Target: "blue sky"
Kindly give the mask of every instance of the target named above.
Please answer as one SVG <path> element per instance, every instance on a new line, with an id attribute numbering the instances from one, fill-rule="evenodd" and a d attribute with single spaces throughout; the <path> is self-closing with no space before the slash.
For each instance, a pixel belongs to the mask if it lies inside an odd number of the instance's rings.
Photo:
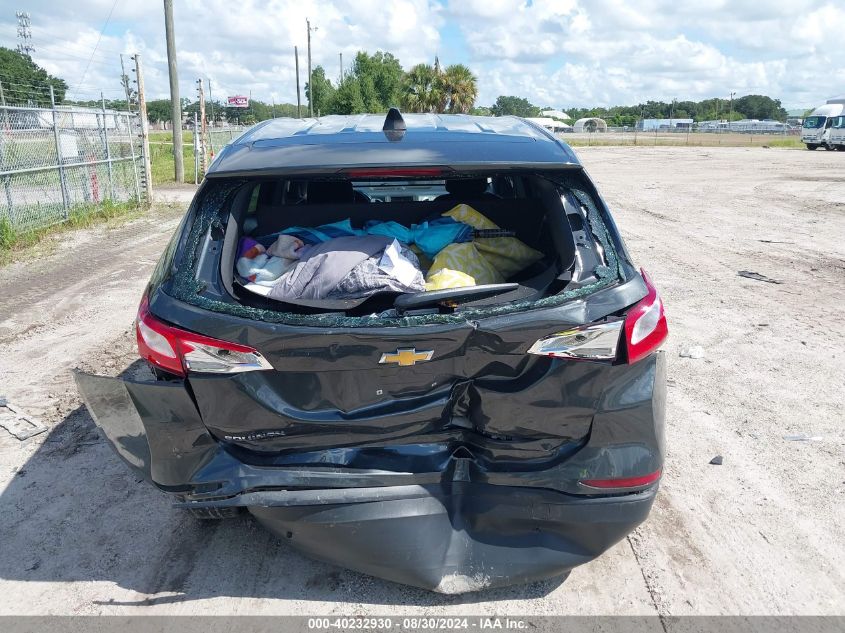
<path id="1" fill-rule="evenodd" d="M 212 78 L 216 98 L 231 94 L 249 94 L 267 101 L 296 102 L 293 45 L 299 45 L 304 82 L 306 16 L 319 28 L 312 36 L 314 64 L 322 64 L 331 78 L 339 76 L 338 52 L 348 64 L 357 50 L 391 50 L 406 68 L 417 62 L 466 63 L 478 76 L 479 105 L 491 104 L 500 93 L 524 96 L 537 105 L 559 107 L 629 104 L 647 100 L 696 99 L 758 92 L 780 98 L 786 107 L 810 107 L 845 91 L 845 65 L 841 64 L 842 38 L 845 33 L 845 3 L 821 0 L 759 1 L 691 0 L 687 2 L 600 0 L 378 0 L 282 0 L 227 2 L 220 0 L 175 0 L 176 32 L 182 95 L 193 98 L 196 77 Z M 119 52 L 140 52 L 145 63 L 147 89 L 151 98 L 167 96 L 168 87 L 161 2 L 140 3 L 129 0 L 78 0 L 72 3 L 28 0 L 36 62 L 70 82 L 72 97 L 119 96 Z M 13 9 L 0 16 L 0 45 L 15 46 L 17 33 Z M 110 11 L 112 16 L 99 37 Z"/>

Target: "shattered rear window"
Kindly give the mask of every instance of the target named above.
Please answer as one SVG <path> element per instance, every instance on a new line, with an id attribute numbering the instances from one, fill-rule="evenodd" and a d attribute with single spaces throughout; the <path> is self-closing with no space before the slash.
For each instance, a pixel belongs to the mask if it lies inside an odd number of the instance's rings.
<path id="1" fill-rule="evenodd" d="M 175 275 L 169 294 L 179 300 L 210 311 L 253 320 L 286 325 L 337 328 L 404 327 L 438 324 L 456 324 L 478 319 L 506 315 L 533 309 L 555 307 L 610 286 L 623 279 L 620 263 L 615 247 L 592 196 L 580 189 L 566 177 L 558 177 L 554 180 L 559 186 L 568 189 L 586 209 L 589 227 L 602 246 L 607 265 L 600 266 L 594 271 L 598 281 L 591 284 L 539 299 L 490 306 L 462 308 L 451 314 L 429 314 L 408 316 L 376 314 L 361 316 L 349 316 L 343 313 L 305 314 L 260 308 L 218 300 L 204 295 L 205 285 L 198 280 L 199 245 L 210 228 L 224 229 L 229 210 L 229 203 L 239 188 L 249 182 L 244 179 L 219 180 L 207 183 L 185 246 L 183 258 Z"/>

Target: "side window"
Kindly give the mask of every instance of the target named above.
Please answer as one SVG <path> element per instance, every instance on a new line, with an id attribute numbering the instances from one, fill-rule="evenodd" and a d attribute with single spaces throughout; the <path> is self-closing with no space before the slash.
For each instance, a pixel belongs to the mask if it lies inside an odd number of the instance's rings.
<path id="1" fill-rule="evenodd" d="M 251 194 L 248 205 L 246 213 L 248 215 L 255 215 L 261 188 L 263 183 L 258 183 L 254 188 Z"/>

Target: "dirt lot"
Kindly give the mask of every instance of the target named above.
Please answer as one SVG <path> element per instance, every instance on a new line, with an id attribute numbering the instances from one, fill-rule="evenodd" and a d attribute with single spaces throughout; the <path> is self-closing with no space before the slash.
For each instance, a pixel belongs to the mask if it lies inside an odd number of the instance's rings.
<path id="1" fill-rule="evenodd" d="M 69 371 L 76 366 L 116 375 L 134 362 L 131 323 L 143 284 L 178 220 L 173 211 L 161 211 L 125 226 L 62 235 L 46 257 L 0 269 L 0 394 L 49 424 L 50 432 L 20 443 L 0 429 L 0 614 L 184 613 L 482 614 L 845 614 L 845 324 L 845 154 L 767 149 L 630 147 L 578 150 L 609 202 L 635 260 L 651 272 L 664 296 L 672 333 L 665 347 L 669 362 L 668 455 L 664 481 L 651 518 L 633 535 L 592 564 L 574 570 L 569 579 L 457 597 L 445 597 L 391 584 L 306 559 L 279 542 L 248 518 L 211 525 L 199 523 L 170 508 L 167 499 L 133 477 L 100 438 L 75 393 Z M 703 359 L 682 358 L 678 351 L 692 344 L 703 347 Z M 783 282 L 774 284 L 737 276 L 744 269 Z M 716 454 L 725 457 L 723 466 L 708 464 Z M 810 442 L 784 439 L 805 434 Z"/>

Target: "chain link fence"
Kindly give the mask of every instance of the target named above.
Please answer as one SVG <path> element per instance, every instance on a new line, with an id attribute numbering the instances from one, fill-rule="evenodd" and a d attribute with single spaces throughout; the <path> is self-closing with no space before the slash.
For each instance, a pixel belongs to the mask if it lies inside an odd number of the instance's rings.
<path id="1" fill-rule="evenodd" d="M 57 106 L 50 108 L 3 106 L 0 110 L 0 223 L 5 223 L 18 232 L 47 227 L 65 221 L 74 209 L 108 201 L 121 202 L 146 200 L 147 196 L 143 165 L 143 146 L 140 136 L 141 128 L 138 114 L 104 109 Z"/>
<path id="2" fill-rule="evenodd" d="M 245 126 L 232 126 L 224 128 L 208 128 L 207 133 L 211 152 L 214 156 L 226 145 L 241 135 L 249 127 Z"/>

